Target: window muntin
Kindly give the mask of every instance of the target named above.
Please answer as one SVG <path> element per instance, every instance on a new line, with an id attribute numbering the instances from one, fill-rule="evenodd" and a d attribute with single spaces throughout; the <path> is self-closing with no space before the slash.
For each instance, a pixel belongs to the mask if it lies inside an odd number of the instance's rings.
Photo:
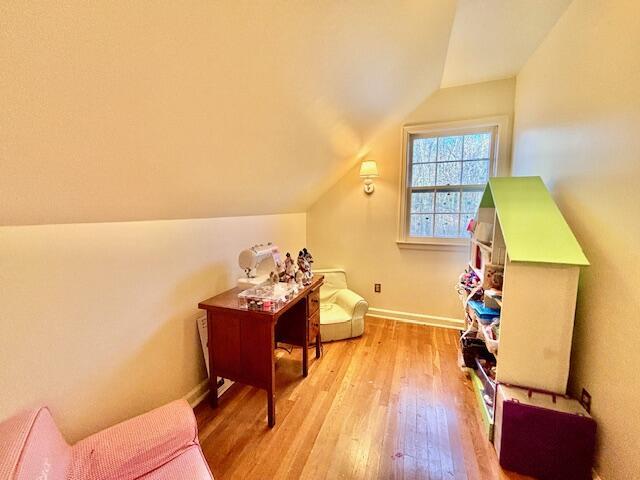
<path id="1" fill-rule="evenodd" d="M 405 150 L 407 154 L 406 197 L 406 237 L 416 239 L 443 238 L 453 239 L 466 237 L 466 226 L 469 220 L 474 217 L 487 181 L 495 166 L 497 127 L 492 126 L 472 129 L 414 133 L 408 134 Z"/>

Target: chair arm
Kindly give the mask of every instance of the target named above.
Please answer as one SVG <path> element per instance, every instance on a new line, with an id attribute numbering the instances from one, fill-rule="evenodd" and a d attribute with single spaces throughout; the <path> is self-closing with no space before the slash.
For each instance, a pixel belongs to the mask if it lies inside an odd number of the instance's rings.
<path id="1" fill-rule="evenodd" d="M 364 299 L 364 298 L 352 291 L 347 289 L 342 289 L 337 293 L 335 302 L 343 308 L 346 312 L 350 314 L 352 318 L 363 318 L 368 309 L 368 304 Z"/>
<path id="2" fill-rule="evenodd" d="M 165 464 L 182 453 L 191 446 L 198 445 L 197 425 L 192 409 L 186 401 L 178 400 L 113 426 L 88 437 L 73 446 L 73 473 L 81 473 L 94 480 L 121 478 L 137 478 Z"/>

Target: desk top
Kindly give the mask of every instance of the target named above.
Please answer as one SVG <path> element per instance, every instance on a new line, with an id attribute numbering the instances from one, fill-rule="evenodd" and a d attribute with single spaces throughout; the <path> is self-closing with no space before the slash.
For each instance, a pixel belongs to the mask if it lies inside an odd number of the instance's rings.
<path id="1" fill-rule="evenodd" d="M 304 287 L 290 300 L 279 309 L 274 312 L 255 311 L 240 307 L 237 295 L 244 290 L 237 287 L 226 291 L 220 294 L 203 301 L 198 304 L 198 308 L 210 311 L 222 310 L 231 311 L 250 312 L 248 313 L 270 317 L 278 317 L 294 305 L 311 291 L 322 285 L 324 278 L 322 275 L 314 275 L 310 284 Z"/>

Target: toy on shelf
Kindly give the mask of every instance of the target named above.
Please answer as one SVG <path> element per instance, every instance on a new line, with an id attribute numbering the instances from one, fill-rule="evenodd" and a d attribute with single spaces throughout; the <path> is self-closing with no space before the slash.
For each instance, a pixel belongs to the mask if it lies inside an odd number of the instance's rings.
<path id="1" fill-rule="evenodd" d="M 500 309 L 502 305 L 502 291 L 493 288 L 489 288 L 484 290 L 484 303 L 487 307 L 495 309 Z"/>
<path id="2" fill-rule="evenodd" d="M 468 305 L 472 310 L 472 314 L 478 322 L 484 325 L 488 325 L 494 322 L 496 318 L 500 318 L 500 310 L 487 307 L 483 301 L 471 300 L 468 301 Z"/>
<path id="3" fill-rule="evenodd" d="M 483 292 L 482 284 L 479 277 L 469 265 L 465 271 L 461 274 L 455 287 L 458 294 L 465 309 L 469 300 L 482 300 Z"/>
<path id="4" fill-rule="evenodd" d="M 494 227 L 492 223 L 479 221 L 481 222 L 475 222 L 473 228 L 473 238 L 481 243 L 486 245 L 490 245 L 492 240 L 493 230 Z"/>
<path id="5" fill-rule="evenodd" d="M 462 295 L 466 293 L 469 294 L 473 290 L 481 286 L 480 278 L 478 276 L 470 267 L 467 267 L 463 273 L 459 276 L 457 287 L 458 293 Z"/>
<path id="6" fill-rule="evenodd" d="M 504 267 L 499 265 L 489 264 L 484 267 L 484 279 L 483 284 L 485 289 L 492 289 L 501 290 L 503 285 L 504 271 Z"/>
<path id="7" fill-rule="evenodd" d="M 459 278 L 456 287 L 464 308 L 466 328 L 462 334 L 460 340 L 464 363 L 465 367 L 476 368 L 474 356 L 479 356 L 485 358 L 489 357 L 495 362 L 493 355 L 497 355 L 499 340 L 499 328 L 500 306 L 495 302 L 487 304 L 484 298 L 488 298 L 487 291 L 492 294 L 491 301 L 502 292 L 497 290 L 484 290 L 486 278 L 481 279 L 473 267 L 469 264 Z"/>

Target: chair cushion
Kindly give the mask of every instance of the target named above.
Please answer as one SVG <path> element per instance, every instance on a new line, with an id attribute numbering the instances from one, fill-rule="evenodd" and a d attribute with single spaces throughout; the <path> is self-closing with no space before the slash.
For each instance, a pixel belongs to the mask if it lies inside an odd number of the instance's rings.
<path id="1" fill-rule="evenodd" d="M 206 461 L 199 446 L 195 445 L 187 449 L 177 457 L 153 471 L 139 478 L 146 480 L 159 480 L 178 479 L 201 480 L 212 480 L 213 476 L 209 469 Z"/>
<path id="2" fill-rule="evenodd" d="M 352 319 L 350 314 L 337 304 L 328 303 L 330 304 L 321 304 L 320 317 L 320 328 L 322 341 L 333 341 L 346 339 L 352 337 Z"/>
<path id="3" fill-rule="evenodd" d="M 67 444 L 54 422 L 49 410 L 45 407 L 21 412 L 0 424 L 0 479 L 28 480 L 43 478 L 50 480 L 65 480 L 71 461 L 71 447 Z"/>
<path id="4" fill-rule="evenodd" d="M 185 400 L 179 400 L 121 423 L 90 436 L 73 446 L 73 479 L 92 480 L 123 479 L 136 479 L 166 464 L 179 456 L 190 447 L 198 445 L 196 421 L 191 408 Z"/>
<path id="5" fill-rule="evenodd" d="M 351 315 L 343 308 L 339 305 L 334 303 L 321 304 L 320 315 L 320 324 L 323 325 L 335 324 L 347 322 L 351 322 Z"/>

